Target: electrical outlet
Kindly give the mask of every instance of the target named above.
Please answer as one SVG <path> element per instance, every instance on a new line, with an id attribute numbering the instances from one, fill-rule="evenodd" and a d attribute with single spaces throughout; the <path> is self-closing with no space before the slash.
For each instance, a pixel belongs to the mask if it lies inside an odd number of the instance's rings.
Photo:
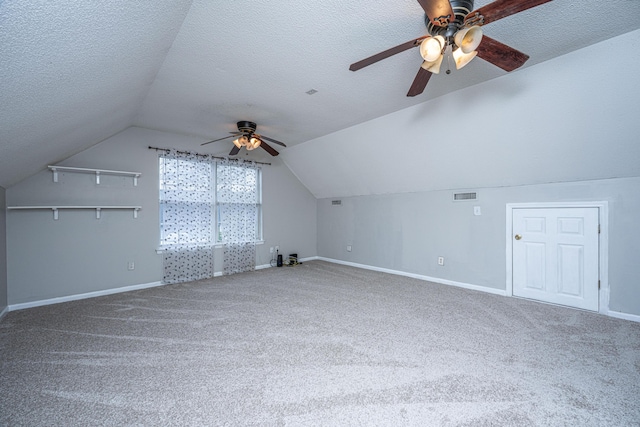
<path id="1" fill-rule="evenodd" d="M 352 245 L 347 245 L 346 248 L 347 251 L 350 252 L 352 251 Z"/>
<path id="2" fill-rule="evenodd" d="M 270 253 L 273 254 L 274 252 L 274 247 L 270 247 Z"/>
<path id="3" fill-rule="evenodd" d="M 276 253 L 277 252 L 279 252 L 279 246 L 275 246 Z"/>
<path id="4" fill-rule="evenodd" d="M 442 256 L 438 257 L 438 265 L 443 266 L 444 264 L 444 257 L 440 257 Z"/>
<path id="5" fill-rule="evenodd" d="M 127 265 L 128 270 L 132 271 L 133 270 L 135 269 L 135 265 L 134 261 L 129 261 Z"/>

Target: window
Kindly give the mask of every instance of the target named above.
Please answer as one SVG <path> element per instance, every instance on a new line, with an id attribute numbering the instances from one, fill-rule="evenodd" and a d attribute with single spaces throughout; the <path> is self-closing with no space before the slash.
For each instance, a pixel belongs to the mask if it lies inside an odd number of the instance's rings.
<path id="1" fill-rule="evenodd" d="M 212 227 L 214 215 L 212 193 L 213 195 L 213 168 L 210 162 L 199 161 L 195 159 L 185 159 L 165 156 L 161 156 L 159 168 L 160 174 L 160 245 L 209 245 L 213 243 Z"/>
<path id="2" fill-rule="evenodd" d="M 216 162 L 205 156 L 167 154 L 159 156 L 160 212 L 160 246 L 203 246 L 233 242 L 255 242 L 262 239 L 261 170 L 249 164 L 224 162 Z"/>
<path id="3" fill-rule="evenodd" d="M 234 243 L 253 242 L 262 240 L 261 172 L 259 168 L 243 164 L 218 163 L 216 169 L 216 212 L 217 216 L 216 229 L 217 242 L 224 243 Z"/>

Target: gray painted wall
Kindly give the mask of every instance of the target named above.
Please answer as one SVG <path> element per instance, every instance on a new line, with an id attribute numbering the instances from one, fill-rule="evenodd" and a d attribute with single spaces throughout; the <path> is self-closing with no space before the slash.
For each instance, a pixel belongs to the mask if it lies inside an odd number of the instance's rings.
<path id="1" fill-rule="evenodd" d="M 159 282 L 162 277 L 162 257 L 156 253 L 159 242 L 158 165 L 157 152 L 147 146 L 168 147 L 204 152 L 198 139 L 133 127 L 60 163 L 66 166 L 142 172 L 138 185 L 134 188 L 132 177 L 102 175 L 100 185 L 95 185 L 95 175 L 59 172 L 59 183 L 53 183 L 51 171 L 43 171 L 7 189 L 6 198 L 8 206 L 27 205 L 139 205 L 143 207 L 136 220 L 131 211 L 103 211 L 100 219 L 95 219 L 95 211 L 60 211 L 58 220 L 53 220 L 52 211 L 7 211 L 8 304 L 18 304 L 127 286 Z M 257 265 L 269 264 L 269 247 L 279 245 L 282 253 L 297 252 L 301 258 L 316 256 L 316 200 L 279 159 L 273 158 L 271 166 L 263 166 L 263 218 L 265 243 L 257 248 Z M 216 271 L 222 271 L 222 249 L 216 249 L 214 263 Z M 135 271 L 126 270 L 128 261 L 135 261 Z"/>
<path id="2" fill-rule="evenodd" d="M 0 313 L 2 313 L 6 308 L 8 304 L 7 293 L 7 267 L 6 244 L 6 190 L 2 187 L 0 187 Z"/>
<path id="3" fill-rule="evenodd" d="M 589 201 L 607 201 L 609 209 L 609 258 L 610 310 L 640 316 L 640 288 L 637 284 L 640 273 L 637 244 L 640 239 L 640 223 L 637 219 L 640 211 L 640 178 L 622 178 L 617 179 L 493 188 L 477 188 L 479 200 L 466 202 L 452 202 L 452 190 L 342 198 L 342 206 L 333 206 L 330 199 L 318 199 L 318 256 L 495 289 L 506 289 L 506 203 Z M 482 216 L 474 216 L 473 206 L 481 206 Z M 438 255 L 445 258 L 445 266 L 437 266 Z M 346 245 L 352 245 L 352 252 L 347 252 Z"/>

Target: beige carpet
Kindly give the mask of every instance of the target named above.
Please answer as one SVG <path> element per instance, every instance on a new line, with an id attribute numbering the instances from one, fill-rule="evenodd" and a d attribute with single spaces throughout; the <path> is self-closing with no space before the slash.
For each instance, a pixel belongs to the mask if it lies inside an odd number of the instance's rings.
<path id="1" fill-rule="evenodd" d="M 317 261 L 294 267 L 275 268 L 205 281 L 156 288 L 8 313 L 0 325 L 0 426 L 228 425 L 271 426 L 427 425 L 458 426 L 640 426 L 640 324 L 564 308 L 439 285 L 416 280 Z"/>

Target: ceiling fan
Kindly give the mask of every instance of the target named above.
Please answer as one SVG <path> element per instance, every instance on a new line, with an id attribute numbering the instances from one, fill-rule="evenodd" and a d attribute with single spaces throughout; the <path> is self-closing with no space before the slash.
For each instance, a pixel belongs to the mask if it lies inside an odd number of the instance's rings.
<path id="1" fill-rule="evenodd" d="M 457 69 L 461 68 L 477 56 L 509 72 L 519 68 L 528 60 L 529 56 L 496 40 L 483 35 L 480 27 L 497 20 L 543 4 L 552 0 L 498 0 L 473 11 L 473 0 L 417 0 L 425 12 L 425 22 L 428 34 L 399 45 L 352 64 L 349 69 L 355 71 L 409 49 L 419 46 L 423 62 L 407 94 L 408 97 L 416 96 L 423 92 L 432 74 L 439 73 L 441 64 L 445 56 L 454 60 Z M 446 74 L 451 73 L 448 68 Z"/>
<path id="2" fill-rule="evenodd" d="M 237 138 L 233 141 L 234 146 L 230 152 L 229 155 L 233 156 L 238 154 L 242 147 L 244 147 L 249 151 L 253 150 L 260 147 L 267 151 L 270 155 L 275 156 L 279 154 L 276 150 L 266 143 L 265 140 L 286 147 L 284 143 L 268 137 L 255 133 L 257 127 L 256 123 L 249 121 L 238 121 L 237 124 L 238 131 L 230 132 L 232 135 L 203 143 L 200 145 L 204 145 L 231 138 Z"/>

